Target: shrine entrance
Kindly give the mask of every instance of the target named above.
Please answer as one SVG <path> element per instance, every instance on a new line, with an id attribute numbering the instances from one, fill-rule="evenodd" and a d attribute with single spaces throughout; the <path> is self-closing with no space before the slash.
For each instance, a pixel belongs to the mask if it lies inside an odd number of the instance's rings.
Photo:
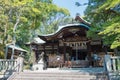
<path id="1" fill-rule="evenodd" d="M 71 54 L 73 60 L 86 60 L 87 58 L 87 52 L 86 51 L 78 50 L 79 51 L 73 50 L 72 52 L 72 56 Z"/>
<path id="2" fill-rule="evenodd" d="M 81 38 L 82 37 L 77 37 L 77 41 L 76 39 L 73 35 L 73 39 L 68 38 L 67 37 L 66 42 L 64 42 L 64 45 L 66 45 L 66 48 L 64 49 L 66 49 L 64 53 L 65 53 L 65 61 L 70 61 L 69 64 L 71 63 L 71 67 L 89 67 L 89 63 L 88 56 L 89 55 L 88 50 L 88 43 L 89 42 L 80 40 Z M 68 58 L 69 56 L 69 60 Z M 85 38 L 84 39 L 85 41 Z"/>
<path id="3" fill-rule="evenodd" d="M 87 58 L 88 53 L 87 50 L 87 43 L 85 41 L 81 42 L 80 41 L 78 42 L 65 42 L 66 46 L 67 46 L 66 53 L 69 53 L 70 57 L 71 55 L 71 60 L 86 60 Z"/>

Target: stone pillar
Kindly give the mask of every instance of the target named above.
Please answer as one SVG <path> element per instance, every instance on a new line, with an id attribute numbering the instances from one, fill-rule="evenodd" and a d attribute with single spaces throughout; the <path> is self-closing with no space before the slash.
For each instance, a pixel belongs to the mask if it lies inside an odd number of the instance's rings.
<path id="1" fill-rule="evenodd" d="M 112 69 L 111 66 L 111 62 L 110 55 L 105 55 L 104 58 L 104 70 L 109 71 L 113 70 Z"/>
<path id="2" fill-rule="evenodd" d="M 17 59 L 17 70 L 18 72 L 22 72 L 23 70 L 23 66 L 24 58 L 21 56 L 20 55 Z"/>
<path id="3" fill-rule="evenodd" d="M 8 53 L 8 46 L 6 46 L 5 53 L 5 59 L 7 59 Z"/>

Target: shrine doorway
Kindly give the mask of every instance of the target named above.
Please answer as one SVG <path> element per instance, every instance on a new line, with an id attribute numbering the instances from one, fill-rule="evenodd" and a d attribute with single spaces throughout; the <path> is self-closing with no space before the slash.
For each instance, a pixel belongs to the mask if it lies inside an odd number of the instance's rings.
<path id="1" fill-rule="evenodd" d="M 77 50 L 78 51 L 74 50 L 72 51 L 72 55 L 71 55 L 73 60 L 85 60 L 87 56 L 87 51 Z"/>

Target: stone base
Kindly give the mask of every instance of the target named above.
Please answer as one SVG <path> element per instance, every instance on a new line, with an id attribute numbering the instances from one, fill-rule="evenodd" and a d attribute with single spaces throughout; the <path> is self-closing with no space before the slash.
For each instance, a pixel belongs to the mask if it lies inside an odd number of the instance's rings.
<path id="1" fill-rule="evenodd" d="M 34 64 L 32 68 L 33 68 L 34 71 L 39 70 L 43 70 L 44 64 L 43 63 L 39 64 L 41 63 L 37 64 Z"/>

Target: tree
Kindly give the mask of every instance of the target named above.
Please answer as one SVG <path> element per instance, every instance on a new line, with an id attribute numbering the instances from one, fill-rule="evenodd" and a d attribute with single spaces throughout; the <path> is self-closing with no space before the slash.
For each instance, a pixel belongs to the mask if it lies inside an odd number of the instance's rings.
<path id="1" fill-rule="evenodd" d="M 98 11 L 102 11 L 102 10 L 106 12 L 107 10 L 109 13 L 109 17 L 106 22 L 106 23 L 103 24 L 104 29 L 103 27 L 104 30 L 98 34 L 105 36 L 103 37 L 107 39 L 107 40 L 110 39 L 108 42 L 112 45 L 111 46 L 112 49 L 119 47 L 120 47 L 120 22 L 119 24 L 120 20 L 120 17 L 119 19 L 120 15 L 120 1 L 118 0 L 113 0 L 115 1 L 109 0 L 107 0 L 106 3 L 105 3 L 100 7 Z"/>
<path id="2" fill-rule="evenodd" d="M 1 48 L 3 52 L 4 50 L 5 44 L 9 43 L 13 43 L 14 45 L 17 44 L 21 46 L 25 45 L 23 44 L 28 41 L 30 36 L 32 37 L 36 34 L 34 34 L 36 30 L 40 28 L 42 23 L 44 23 L 44 22 L 49 20 L 50 18 L 55 16 L 56 15 L 61 14 L 68 15 L 69 13 L 66 9 L 60 8 L 53 4 L 52 5 L 52 0 L 1 0 L 0 3 L 0 39 L 1 45 L 4 45 Z"/>
<path id="3" fill-rule="evenodd" d="M 47 34 L 54 33 L 56 30 L 57 32 L 57 30 L 59 27 L 60 26 L 67 24 L 72 22 L 72 18 L 71 18 L 68 16 L 62 16 L 56 17 L 55 15 L 55 17 L 49 20 L 44 23 L 43 22 L 43 27 L 42 25 L 40 30 L 41 34 Z"/>
<path id="4" fill-rule="evenodd" d="M 119 20 L 120 22 L 119 16 L 120 18 L 120 1 L 118 0 L 113 0 L 115 1 L 111 0 L 89 0 L 88 6 L 85 12 L 86 17 L 86 21 L 87 19 L 90 23 L 91 22 L 92 25 L 91 29 L 88 33 L 89 37 L 93 37 L 92 35 L 96 33 L 99 33 L 95 36 L 101 37 L 103 40 L 104 44 L 110 45 L 111 47 L 111 49 L 116 49 L 114 48 L 120 47 L 120 28 L 119 24 L 120 26 Z"/>
<path id="5" fill-rule="evenodd" d="M 42 15 L 43 15 L 42 24 L 41 22 L 40 30 L 38 30 L 39 32 L 43 34 L 47 34 L 53 32 L 56 28 L 57 30 L 58 25 L 57 24 L 54 28 L 54 23 L 58 20 L 67 16 L 69 16 L 69 11 L 68 10 L 63 8 L 59 8 L 59 7 L 53 4 L 49 4 L 49 7 L 44 11 Z M 48 4 L 45 5 L 48 6 Z M 46 11 L 51 11 L 49 12 Z M 52 31 L 52 29 L 53 29 L 53 30 Z"/>
<path id="6" fill-rule="evenodd" d="M 26 8 L 26 5 L 32 1 L 30 0 L 25 1 L 27 0 L 18 1 L 20 0 L 13 0 L 15 1 L 9 0 L 5 0 L 7 1 L 1 0 L 0 4 L 1 3 L 0 7 L 4 10 L 3 11 L 2 16 L 5 16 L 6 17 L 6 21 L 1 20 L 7 25 L 5 26 L 4 27 L 2 23 L 1 27 L 2 25 L 4 29 L 5 27 L 3 34 L 4 32 L 4 37 L 7 38 L 5 39 L 10 41 L 8 41 L 10 44 L 11 42 L 14 46 L 16 42 L 16 35 L 17 37 L 16 32 L 16 30 L 19 24 L 23 22 L 23 21 L 21 20 L 26 19 L 23 14 L 24 8 Z M 14 50 L 14 49 L 13 47 L 12 53 L 12 57 L 10 58 L 13 58 Z M 11 39 L 8 39 L 8 36 L 10 36 Z M 7 42 L 6 43 L 3 42 L 3 44 L 6 44 Z M 2 40 L 5 41 L 4 39 Z M 8 35 L 6 35 L 7 33 Z"/>

